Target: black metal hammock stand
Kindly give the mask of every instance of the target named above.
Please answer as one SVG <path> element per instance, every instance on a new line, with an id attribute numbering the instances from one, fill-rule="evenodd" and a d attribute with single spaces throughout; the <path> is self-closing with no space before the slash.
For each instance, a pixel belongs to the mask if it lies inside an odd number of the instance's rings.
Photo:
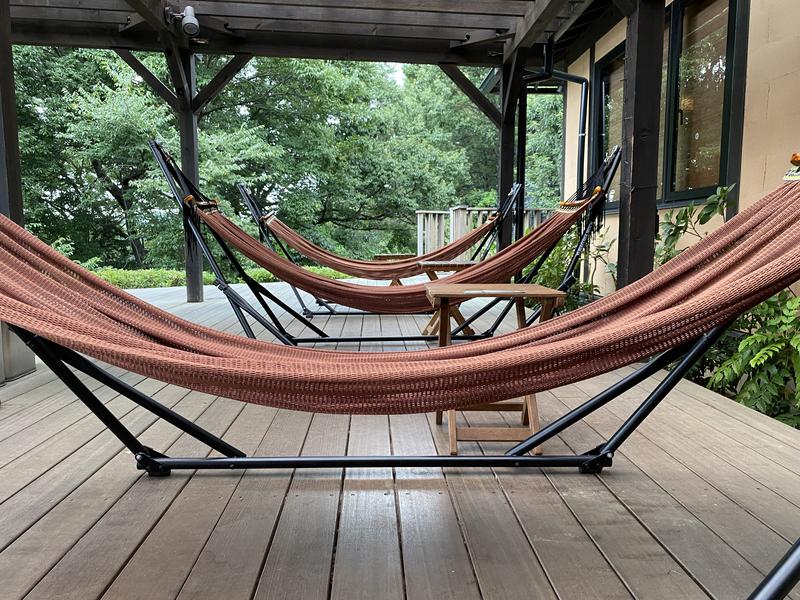
<path id="1" fill-rule="evenodd" d="M 264 220 L 273 214 L 263 209 L 247 187 L 241 183 L 237 183 L 237 189 L 259 231 L 259 240 L 276 253 L 280 253 L 288 260 L 296 264 L 295 258 L 280 238 L 265 224 Z M 523 193 L 522 185 L 515 183 L 504 201 L 500 206 L 493 226 L 481 239 L 476 246 L 470 257 L 471 261 L 481 261 L 486 259 L 493 248 L 497 247 L 500 228 L 503 221 L 519 200 L 519 196 Z M 314 316 L 329 316 L 379 314 L 357 310 L 342 310 L 331 303 L 312 294 L 314 301 L 323 310 L 313 310 L 309 308 L 297 287 L 293 284 L 289 283 L 294 295 L 301 307 L 303 314 L 310 318 Z"/>
<path id="2" fill-rule="evenodd" d="M 245 334 L 252 338 L 257 337 L 246 317 L 253 319 L 283 343 L 289 345 L 312 344 L 321 342 L 348 343 L 395 341 L 417 341 L 434 342 L 439 338 L 433 335 L 357 336 L 330 336 L 312 321 L 312 317 L 304 315 L 271 292 L 248 274 L 234 252 L 223 238 L 213 230 L 208 230 L 235 273 L 245 284 L 257 301 L 263 312 L 259 311 L 230 285 L 201 230 L 201 226 L 193 212 L 194 208 L 183 200 L 190 195 L 198 206 L 212 202 L 185 175 L 171 156 L 154 140 L 149 145 L 170 187 L 174 198 L 180 209 L 185 230 L 195 238 L 215 277 L 215 284 L 227 298 Z M 592 206 L 584 228 L 566 269 L 559 289 L 566 292 L 577 280 L 578 263 L 596 227 L 596 223 L 602 219 L 605 191 L 613 178 L 620 161 L 620 149 L 615 149 L 598 170 L 569 201 L 576 201 L 590 196 L 597 185 L 603 190 Z M 494 335 L 513 306 L 513 300 L 496 299 L 480 309 L 452 331 L 452 341 L 467 341 L 487 338 Z M 506 304 L 492 324 L 483 332 L 468 334 L 463 330 L 500 302 Z M 281 322 L 271 304 L 283 310 L 315 335 L 309 337 L 297 337 L 288 332 Z M 540 256 L 527 274 L 516 278 L 519 283 L 531 283 L 557 245 L 557 240 Z M 538 309 L 528 320 L 529 324 L 535 321 L 539 314 Z"/>

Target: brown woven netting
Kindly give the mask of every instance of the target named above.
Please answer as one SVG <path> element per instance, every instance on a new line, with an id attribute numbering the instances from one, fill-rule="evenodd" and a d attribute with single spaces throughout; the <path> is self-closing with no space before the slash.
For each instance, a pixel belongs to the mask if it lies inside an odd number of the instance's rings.
<path id="1" fill-rule="evenodd" d="M 314 244 L 275 217 L 263 221 L 265 225 L 275 235 L 296 251 L 322 265 L 354 277 L 378 280 L 390 280 L 411 277 L 424 273 L 419 264 L 422 261 L 446 261 L 454 259 L 482 240 L 494 226 L 494 217 L 452 242 L 443 247 L 423 255 L 394 261 L 369 261 L 353 259 L 340 256 Z"/>
<path id="2" fill-rule="evenodd" d="M 800 182 L 787 183 L 645 278 L 589 305 L 539 325 L 491 339 L 438 349 L 403 353 L 347 353 L 289 347 L 226 334 L 182 320 L 116 288 L 78 266 L 6 218 L 0 218 L 0 320 L 11 323 L 67 347 L 140 374 L 199 391 L 255 403 L 301 410 L 346 413 L 407 413 L 454 409 L 481 402 L 501 400 L 544 390 L 598 375 L 683 343 L 729 320 L 797 280 L 800 275 Z"/>
<path id="3" fill-rule="evenodd" d="M 431 303 L 427 297 L 424 283 L 400 286 L 380 286 L 360 284 L 331 279 L 308 271 L 277 254 L 228 219 L 212 206 L 203 205 L 204 209 L 196 205 L 196 212 L 204 223 L 224 240 L 247 257 L 279 278 L 317 297 L 343 305 L 367 311 L 396 314 L 420 313 L 431 309 Z M 476 284 L 508 282 L 511 277 L 522 270 L 555 243 L 579 220 L 591 203 L 589 199 L 568 210 L 561 209 L 541 225 L 522 238 L 490 257 L 459 272 L 442 279 L 448 283 L 463 283 Z"/>

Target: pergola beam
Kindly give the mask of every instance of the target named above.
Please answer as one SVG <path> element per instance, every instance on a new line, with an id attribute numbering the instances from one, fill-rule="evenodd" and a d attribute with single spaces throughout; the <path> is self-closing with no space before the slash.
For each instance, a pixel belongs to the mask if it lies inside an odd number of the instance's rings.
<path id="1" fill-rule="evenodd" d="M 165 17 L 165 4 L 160 0 L 126 0 L 127 4 L 147 22 L 150 27 L 160 35 L 172 35 L 172 31 L 168 26 Z"/>
<path id="2" fill-rule="evenodd" d="M 540 41 L 543 36 L 549 31 L 555 32 L 559 28 L 552 25 L 557 16 L 568 10 L 570 0 L 538 0 L 532 3 L 525 16 L 521 18 L 517 24 L 514 37 L 506 43 L 504 54 L 504 60 L 508 60 L 518 48 L 527 48 Z"/>
<path id="3" fill-rule="evenodd" d="M 523 16 L 530 4 L 530 0 L 482 0 L 478 2 L 453 2 L 453 0 L 409 0 L 399 3 L 395 0 L 290 0 L 265 0 L 258 2 L 250 0 L 238 0 L 238 3 L 273 5 L 290 4 L 298 7 L 355 8 L 379 11 L 391 10 L 404 11 L 416 11 L 438 13 L 462 13 L 488 15 Z M 105 9 L 121 11 L 125 10 L 128 4 L 126 0 L 79 0 L 83 8 Z M 40 6 L 45 5 L 54 7 L 69 8 L 75 6 L 75 0 L 11 0 L 11 6 Z M 193 6 L 204 10 L 214 10 L 214 2 L 203 0 L 189 2 L 176 0 L 175 6 L 189 3 Z"/>
<path id="4" fill-rule="evenodd" d="M 489 98 L 478 89 L 456 65 L 443 63 L 439 65 L 441 69 L 453 82 L 494 125 L 499 128 L 501 123 L 501 112 Z"/>
<path id="5" fill-rule="evenodd" d="M 154 74 L 137 58 L 129 50 L 121 49 L 115 49 L 116 54 L 134 70 L 156 94 L 160 97 L 174 110 L 178 110 L 178 97 Z"/>
<path id="6" fill-rule="evenodd" d="M 222 91 L 222 90 L 246 65 L 253 56 L 245 53 L 232 57 L 229 62 L 225 64 L 209 83 L 199 90 L 192 100 L 191 105 L 192 110 L 196 115 Z"/>
<path id="7" fill-rule="evenodd" d="M 654 258 L 657 223 L 657 186 L 659 143 L 659 127 L 664 25 L 664 0 L 637 0 L 634 10 L 627 18 L 626 55 L 624 70 L 622 169 L 621 167 L 618 284 L 619 288 L 632 283 L 652 271 Z"/>

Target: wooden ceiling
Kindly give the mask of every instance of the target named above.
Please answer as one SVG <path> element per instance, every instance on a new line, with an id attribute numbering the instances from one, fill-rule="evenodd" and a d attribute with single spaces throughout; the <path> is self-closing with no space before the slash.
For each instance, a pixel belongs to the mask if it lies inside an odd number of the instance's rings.
<path id="1" fill-rule="evenodd" d="M 610 4 L 611 0 L 297 0 L 290 1 L 252 0 L 224 1 L 196 0 L 10 0 L 13 43 L 78 47 L 118 48 L 132 50 L 162 50 L 169 42 L 201 52 L 232 54 L 428 63 L 498 65 L 518 47 L 530 47 L 552 36 L 557 40 L 566 36 L 588 8 L 596 3 Z M 167 16 L 168 12 L 180 13 L 186 5 L 193 7 L 200 24 L 200 34 L 192 39 L 183 35 L 178 24 Z"/>

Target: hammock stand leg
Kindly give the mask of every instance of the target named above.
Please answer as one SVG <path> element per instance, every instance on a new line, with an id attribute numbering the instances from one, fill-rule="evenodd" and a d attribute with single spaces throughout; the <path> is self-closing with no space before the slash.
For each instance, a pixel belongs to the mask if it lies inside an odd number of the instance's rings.
<path id="1" fill-rule="evenodd" d="M 600 473 L 603 468 L 611 466 L 614 452 L 641 423 L 676 384 L 685 373 L 722 334 L 726 327 L 719 327 L 688 344 L 665 352 L 609 388 L 500 455 L 365 456 L 248 457 L 244 453 L 105 371 L 99 366 L 73 351 L 17 327 L 11 328 L 135 456 L 137 467 L 155 476 L 169 475 L 172 469 L 371 468 L 450 467 L 572 467 L 583 473 Z M 607 442 L 584 454 L 566 455 L 532 455 L 526 454 L 680 357 L 679 363 L 620 428 Z M 69 366 L 83 372 L 222 454 L 222 457 L 169 457 L 143 445 L 73 373 Z M 762 595 L 758 600 L 770 598 Z"/>
<path id="2" fill-rule="evenodd" d="M 75 374 L 69 369 L 67 364 L 88 375 L 162 419 L 228 457 L 245 457 L 243 452 L 217 437 L 133 387 L 112 375 L 80 354 L 12 325 L 11 328 L 32 350 L 62 381 L 101 421 L 123 444 L 136 458 L 138 468 L 145 470 L 151 475 L 158 476 L 169 475 L 170 469 L 158 463 L 157 459 L 164 458 L 164 455 L 142 444 Z"/>
<path id="3" fill-rule="evenodd" d="M 800 582 L 800 540 L 798 540 L 758 586 L 747 599 L 750 600 L 779 600 L 787 596 L 795 585 Z"/>

